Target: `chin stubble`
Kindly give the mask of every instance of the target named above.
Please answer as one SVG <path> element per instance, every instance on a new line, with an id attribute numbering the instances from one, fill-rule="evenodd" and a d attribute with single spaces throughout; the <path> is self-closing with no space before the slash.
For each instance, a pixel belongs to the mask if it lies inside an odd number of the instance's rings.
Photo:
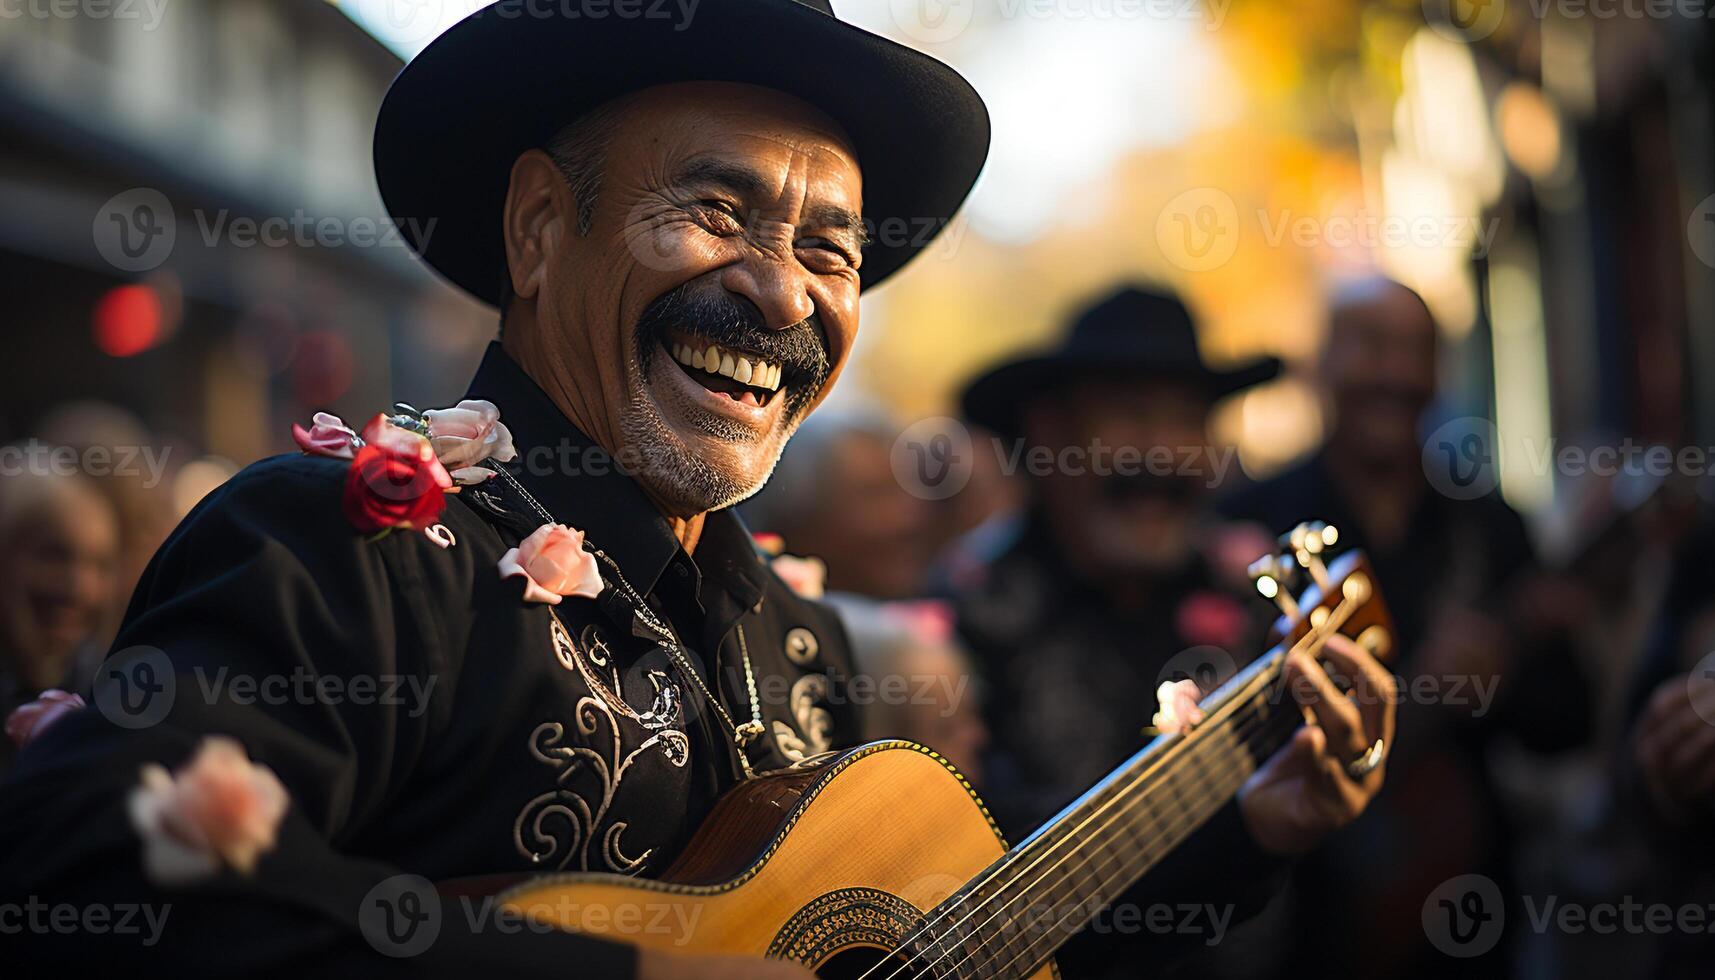
<path id="1" fill-rule="evenodd" d="M 733 480 L 685 444 L 660 413 L 652 394 L 647 389 L 646 373 L 638 364 L 632 375 L 635 380 L 629 404 L 622 414 L 620 426 L 626 445 L 631 446 L 642 463 L 636 478 L 650 487 L 657 496 L 692 512 L 707 512 L 731 507 L 758 492 L 771 476 L 798 421 L 783 415 L 781 432 L 763 470 L 752 486 Z M 729 419 L 695 409 L 697 425 L 714 438 L 737 444 L 755 444 L 760 441 L 754 431 Z"/>

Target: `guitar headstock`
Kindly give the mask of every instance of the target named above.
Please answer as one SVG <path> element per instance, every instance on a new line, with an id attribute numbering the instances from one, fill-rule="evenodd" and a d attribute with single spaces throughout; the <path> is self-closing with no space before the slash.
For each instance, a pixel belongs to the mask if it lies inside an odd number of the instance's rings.
<path id="1" fill-rule="evenodd" d="M 1338 528 L 1320 521 L 1301 523 L 1279 538 L 1276 550 L 1252 563 L 1248 571 L 1260 594 L 1276 603 L 1282 614 L 1270 629 L 1270 642 L 1296 646 L 1314 631 L 1323 637 L 1337 631 L 1347 636 L 1377 659 L 1386 662 L 1394 651 L 1394 626 L 1364 552 L 1354 548 L 1335 556 L 1333 550 L 1339 540 Z M 1296 596 L 1293 590 L 1300 583 L 1305 583 Z"/>

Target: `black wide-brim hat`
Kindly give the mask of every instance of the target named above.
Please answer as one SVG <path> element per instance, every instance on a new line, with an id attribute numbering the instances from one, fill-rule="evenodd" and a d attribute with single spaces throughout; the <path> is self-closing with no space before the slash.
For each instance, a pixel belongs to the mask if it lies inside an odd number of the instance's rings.
<path id="1" fill-rule="evenodd" d="M 401 71 L 383 100 L 375 131 L 374 163 L 383 202 L 409 244 L 439 273 L 482 300 L 497 304 L 506 270 L 502 238 L 502 211 L 513 161 L 527 149 L 543 146 L 559 128 L 615 97 L 656 85 L 697 80 L 748 83 L 786 92 L 820 109 L 843 127 L 853 141 L 863 180 L 864 213 L 873 241 L 864 251 L 860 285 L 872 288 L 905 265 L 948 223 L 968 194 L 987 156 L 991 124 L 982 98 L 958 72 L 936 59 L 836 19 L 828 0 L 701 0 L 684 20 L 678 4 L 639 4 L 639 16 L 571 17 L 551 13 L 564 7 L 504 0 L 470 15 L 436 39 Z M 652 9 L 674 12 L 671 18 L 645 16 Z"/>
<path id="2" fill-rule="evenodd" d="M 1154 378 L 1186 382 L 1201 390 L 1210 403 L 1278 376 L 1283 363 L 1272 356 L 1224 369 L 1211 368 L 1201 357 L 1191 313 L 1177 297 L 1145 288 L 1128 286 L 1102 298 L 1074 316 L 1070 329 L 1057 347 L 1000 365 L 977 377 L 964 391 L 961 401 L 965 418 L 1007 438 L 1020 436 L 1023 409 L 1035 400 L 1090 378 L 1145 381 Z"/>

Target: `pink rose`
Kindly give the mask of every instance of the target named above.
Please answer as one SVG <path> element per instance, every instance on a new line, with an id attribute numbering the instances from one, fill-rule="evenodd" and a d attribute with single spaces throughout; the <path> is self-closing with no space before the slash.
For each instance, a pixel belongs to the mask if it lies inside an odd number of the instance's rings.
<path id="1" fill-rule="evenodd" d="M 323 412 L 314 414 L 312 428 L 307 431 L 294 422 L 292 429 L 294 440 L 305 453 L 340 458 L 350 459 L 361 444 L 357 433 L 344 424 L 339 417 Z"/>
<path id="2" fill-rule="evenodd" d="M 557 605 L 564 596 L 598 597 L 604 587 L 595 558 L 583 548 L 584 533 L 564 525 L 546 523 L 536 530 L 517 547 L 506 552 L 499 561 L 498 567 L 503 578 L 522 576 L 526 582 L 523 598 L 527 601 Z"/>
<path id="3" fill-rule="evenodd" d="M 42 692 L 37 699 L 15 709 L 7 719 L 5 725 L 6 734 L 21 748 L 42 735 L 50 725 L 66 714 L 86 707 L 86 703 L 79 695 L 55 689 L 50 689 Z"/>
<path id="4" fill-rule="evenodd" d="M 486 400 L 464 400 L 453 408 L 427 411 L 422 415 L 428 426 L 431 445 L 442 464 L 450 471 L 455 482 L 466 485 L 480 483 L 494 475 L 493 471 L 476 465 L 488 458 L 507 463 L 517 456 L 510 431 L 500 421 L 499 408 Z"/>
<path id="5" fill-rule="evenodd" d="M 133 791 L 128 804 L 132 823 L 144 842 L 143 862 L 150 879 L 161 884 L 181 883 L 214 874 L 223 863 L 241 873 L 250 874 L 261 854 L 273 849 L 287 805 L 286 791 L 270 768 L 251 762 L 241 744 L 224 735 L 205 737 L 194 757 L 174 774 L 155 764 L 142 768 L 142 785 Z"/>
<path id="6" fill-rule="evenodd" d="M 799 596 L 810 599 L 821 599 L 825 592 L 826 566 L 819 558 L 788 555 L 782 554 L 772 559 L 770 565 L 774 572 Z"/>

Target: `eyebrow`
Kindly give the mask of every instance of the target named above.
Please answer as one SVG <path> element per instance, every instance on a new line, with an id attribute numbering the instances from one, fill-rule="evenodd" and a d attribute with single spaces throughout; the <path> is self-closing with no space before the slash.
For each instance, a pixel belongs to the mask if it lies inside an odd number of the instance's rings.
<path id="1" fill-rule="evenodd" d="M 718 159 L 706 158 L 690 162 L 678 171 L 673 183 L 696 183 L 720 185 L 741 196 L 759 196 L 769 191 L 769 183 L 758 171 L 742 165 Z"/>
<path id="2" fill-rule="evenodd" d="M 869 244 L 869 237 L 862 217 L 854 211 L 838 205 L 826 204 L 819 204 L 808 207 L 805 215 L 807 224 L 813 227 L 826 228 L 849 236 L 859 248 Z"/>
<path id="3" fill-rule="evenodd" d="M 705 158 L 689 162 L 677 172 L 674 183 L 718 185 L 741 197 L 760 197 L 773 191 L 770 182 L 758 171 L 740 164 L 718 159 Z M 832 204 L 815 204 L 807 207 L 804 216 L 806 225 L 827 229 L 849 236 L 860 248 L 868 244 L 869 237 L 861 215 L 843 206 Z"/>

